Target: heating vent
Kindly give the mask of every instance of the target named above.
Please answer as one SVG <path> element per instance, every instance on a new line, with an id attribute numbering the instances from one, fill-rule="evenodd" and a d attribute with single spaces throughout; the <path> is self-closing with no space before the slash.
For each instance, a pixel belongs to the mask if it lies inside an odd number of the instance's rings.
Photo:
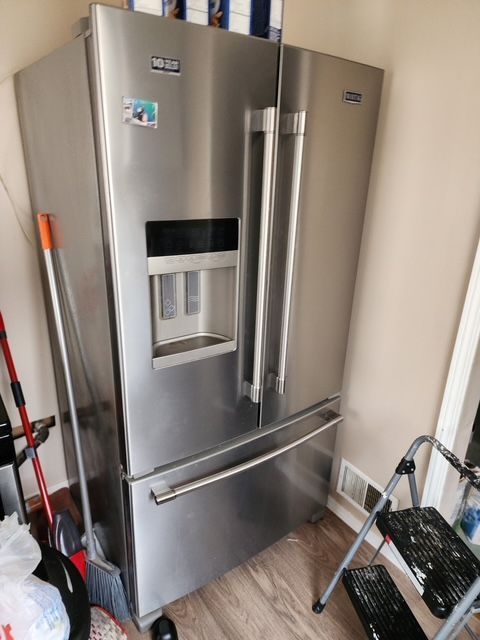
<path id="1" fill-rule="evenodd" d="M 383 488 L 376 484 L 364 474 L 344 459 L 342 458 L 337 487 L 337 492 L 343 496 L 350 502 L 364 511 L 370 513 L 382 494 Z M 384 507 L 384 511 L 397 510 L 399 503 L 397 497 L 391 496 Z"/>

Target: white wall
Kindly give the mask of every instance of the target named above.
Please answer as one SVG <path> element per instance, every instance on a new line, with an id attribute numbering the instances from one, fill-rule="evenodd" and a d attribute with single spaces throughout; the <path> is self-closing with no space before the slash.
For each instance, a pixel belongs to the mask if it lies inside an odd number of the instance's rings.
<path id="1" fill-rule="evenodd" d="M 31 421 L 54 414 L 59 423 L 49 343 L 34 238 L 34 233 L 12 79 L 13 73 L 43 56 L 71 39 L 71 25 L 88 13 L 88 0 L 0 0 L 0 176 L 1 180 L 0 189 L 0 308 L 3 314 L 18 375 L 22 384 Z M 51 428 L 49 440 L 39 450 L 49 488 L 54 489 L 66 482 L 66 476 L 60 427 Z M 11 398 L 9 383 L 2 356 L 0 356 L 0 391 L 13 425 L 20 424 L 16 408 Z M 21 468 L 21 478 L 26 495 L 36 494 L 37 490 L 30 463 L 26 462 Z M 110 0 L 109 4 L 121 5 L 121 1 Z M 22 438 L 18 443 L 19 448 L 26 445 Z"/>
<path id="2" fill-rule="evenodd" d="M 477 33 L 480 22 L 480 4 L 475 0 L 368 0 L 286 0 L 284 41 L 384 68 L 386 73 L 351 329 L 344 384 L 344 424 L 340 429 L 338 452 L 381 484 L 386 482 L 408 445 L 418 434 L 434 434 L 459 319 L 478 238 L 480 217 L 480 85 L 476 82 L 480 67 L 480 40 Z M 425 475 L 425 459 L 421 459 L 420 478 Z M 399 497 L 405 500 L 407 491 L 399 491 Z"/>

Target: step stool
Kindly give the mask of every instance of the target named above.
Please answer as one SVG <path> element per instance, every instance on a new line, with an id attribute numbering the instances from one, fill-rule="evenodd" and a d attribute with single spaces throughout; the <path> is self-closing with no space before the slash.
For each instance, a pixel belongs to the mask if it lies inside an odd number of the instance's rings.
<path id="1" fill-rule="evenodd" d="M 416 484 L 414 456 L 422 444 L 427 443 L 434 447 L 475 489 L 480 490 L 480 479 L 436 439 L 429 436 L 421 436 L 414 441 L 405 455 L 339 567 L 322 597 L 313 606 L 313 611 L 318 614 L 322 612 L 340 579 L 343 584 L 368 637 L 372 640 L 429 640 L 384 566 L 373 564 L 383 545 L 387 543 L 433 615 L 446 621 L 435 635 L 433 640 L 449 640 L 454 638 L 465 628 L 470 637 L 480 640 L 467 624 L 472 616 L 480 610 L 480 562 L 434 507 L 421 508 Z M 368 566 L 355 569 L 348 568 L 374 523 L 384 538 Z M 406 475 L 409 479 L 412 508 L 392 512 L 386 511 L 388 501 L 400 479 Z"/>

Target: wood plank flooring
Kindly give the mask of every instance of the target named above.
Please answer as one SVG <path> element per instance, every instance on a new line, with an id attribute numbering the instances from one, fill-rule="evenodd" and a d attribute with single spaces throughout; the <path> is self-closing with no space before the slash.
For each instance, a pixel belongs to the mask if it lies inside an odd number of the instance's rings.
<path id="1" fill-rule="evenodd" d="M 366 636 L 340 583 L 323 613 L 319 616 L 312 613 L 311 606 L 327 585 L 344 554 L 355 537 L 354 532 L 328 510 L 325 518 L 317 524 L 305 524 L 288 536 L 247 562 L 193 593 L 169 605 L 164 611 L 176 624 L 180 640 L 365 640 Z M 441 623 L 432 617 L 404 574 L 381 557 L 380 561 L 386 565 L 430 639 Z M 366 543 L 359 552 L 354 566 L 360 566 L 367 563 L 374 550 Z M 151 634 L 140 635 L 130 622 L 127 628 L 130 640 L 146 640 Z M 464 631 L 459 637 L 463 640 L 470 636 Z"/>

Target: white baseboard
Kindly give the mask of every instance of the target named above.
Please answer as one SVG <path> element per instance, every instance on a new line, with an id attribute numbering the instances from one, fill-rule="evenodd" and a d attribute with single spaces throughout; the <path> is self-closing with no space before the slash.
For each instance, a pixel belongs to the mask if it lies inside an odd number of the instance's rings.
<path id="1" fill-rule="evenodd" d="M 330 495 L 328 496 L 327 507 L 346 524 L 357 533 L 358 533 L 366 520 L 367 516 L 362 520 L 356 517 L 348 510 L 342 506 Z M 372 529 L 366 536 L 366 541 L 374 547 L 375 549 L 379 547 L 383 539 L 381 535 Z M 403 571 L 403 569 L 387 545 L 385 543 L 379 553 L 382 555 L 393 564 Z"/>
<path id="2" fill-rule="evenodd" d="M 69 488 L 69 484 L 66 480 L 61 482 L 54 485 L 48 486 L 48 491 L 49 495 L 50 495 L 56 491 L 63 488 Z M 24 496 L 25 500 L 27 500 L 31 498 L 39 493 L 38 490 L 33 492 L 32 492 Z"/>

